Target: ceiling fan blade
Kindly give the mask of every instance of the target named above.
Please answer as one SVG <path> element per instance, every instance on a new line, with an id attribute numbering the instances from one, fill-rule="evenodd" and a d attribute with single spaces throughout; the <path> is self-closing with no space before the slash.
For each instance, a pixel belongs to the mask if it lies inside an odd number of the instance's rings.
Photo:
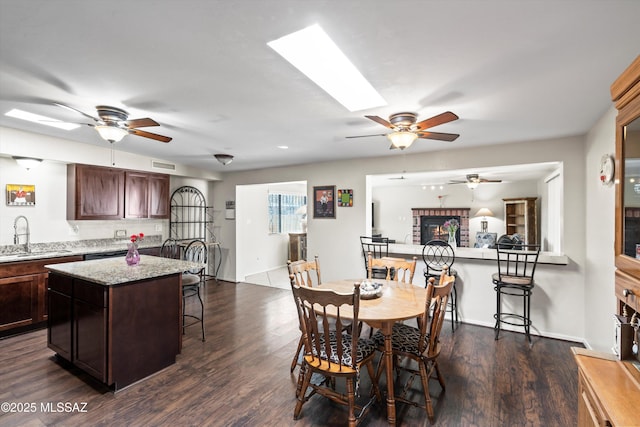
<path id="1" fill-rule="evenodd" d="M 447 183 L 452 184 L 464 184 L 468 183 L 468 181 L 454 180 L 452 180 Z"/>
<path id="2" fill-rule="evenodd" d="M 91 119 L 97 122 L 101 122 L 101 120 L 73 107 L 68 106 L 60 103 L 54 102 L 54 105 L 79 113 L 86 117 Z"/>
<path id="3" fill-rule="evenodd" d="M 352 136 L 348 136 L 344 137 L 349 139 L 352 138 L 372 137 L 375 136 L 386 136 L 386 134 L 376 134 L 372 135 L 366 135 Z"/>
<path id="4" fill-rule="evenodd" d="M 501 180 L 496 179 L 494 180 L 481 178 L 480 177 L 479 182 L 486 183 L 500 183 L 503 181 Z"/>
<path id="5" fill-rule="evenodd" d="M 430 139 L 451 142 L 455 140 L 459 137 L 459 134 L 444 133 L 434 132 L 417 132 L 418 137 L 424 139 Z"/>
<path id="6" fill-rule="evenodd" d="M 415 129 L 419 131 L 450 122 L 458 119 L 459 117 L 455 114 L 448 111 L 424 120 L 419 122 L 415 124 Z"/>
<path id="7" fill-rule="evenodd" d="M 172 138 L 157 134 L 140 130 L 136 129 L 128 129 L 128 132 L 135 135 L 152 139 L 167 143 L 171 141 L 173 139 Z"/>
<path id="8" fill-rule="evenodd" d="M 127 120 L 122 122 L 125 126 L 131 129 L 136 128 L 144 127 L 159 126 L 159 123 L 158 123 L 154 120 L 150 118 L 139 118 L 141 119 L 137 119 Z"/>
<path id="9" fill-rule="evenodd" d="M 386 127 L 391 129 L 395 129 L 395 127 L 389 122 L 383 119 L 378 116 L 375 116 L 365 115 L 365 117 L 378 123 Z"/>

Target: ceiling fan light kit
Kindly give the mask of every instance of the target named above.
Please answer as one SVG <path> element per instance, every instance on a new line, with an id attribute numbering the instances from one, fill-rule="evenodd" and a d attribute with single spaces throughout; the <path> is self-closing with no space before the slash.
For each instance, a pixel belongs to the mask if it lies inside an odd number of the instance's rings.
<path id="1" fill-rule="evenodd" d="M 412 132 L 406 131 L 399 131 L 386 135 L 391 142 L 393 147 L 402 150 L 411 146 L 418 137 L 418 135 Z"/>
<path id="2" fill-rule="evenodd" d="M 105 140 L 112 143 L 119 142 L 124 138 L 124 136 L 128 135 L 128 131 L 113 125 L 96 125 L 95 128 L 101 137 Z"/>
<path id="3" fill-rule="evenodd" d="M 156 121 L 150 118 L 129 119 L 129 115 L 125 110 L 115 107 L 101 105 L 95 106 L 98 117 L 93 116 L 73 107 L 58 103 L 54 103 L 55 105 L 78 113 L 89 119 L 93 120 L 96 124 L 86 123 L 88 125 L 95 128 L 101 138 L 112 143 L 121 141 L 126 135 L 130 134 L 167 143 L 173 138 L 137 129 L 142 127 L 161 126 Z"/>
<path id="4" fill-rule="evenodd" d="M 214 156 L 221 164 L 226 166 L 227 165 L 233 161 L 234 156 L 227 154 L 215 154 Z"/>
<path id="5" fill-rule="evenodd" d="M 346 138 L 354 138 L 376 136 L 386 136 L 392 143 L 390 149 L 394 149 L 398 148 L 403 150 L 411 146 L 416 139 L 429 139 L 452 142 L 458 138 L 460 134 L 445 133 L 425 131 L 427 129 L 456 120 L 459 118 L 456 114 L 448 111 L 427 119 L 417 122 L 417 114 L 409 112 L 394 113 L 390 116 L 388 121 L 378 116 L 373 116 L 367 115 L 365 117 L 394 131 L 389 134 L 350 136 Z"/>

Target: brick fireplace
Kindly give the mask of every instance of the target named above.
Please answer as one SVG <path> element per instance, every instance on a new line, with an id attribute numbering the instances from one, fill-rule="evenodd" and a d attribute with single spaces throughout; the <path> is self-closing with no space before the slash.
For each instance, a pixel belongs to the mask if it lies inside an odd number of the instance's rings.
<path id="1" fill-rule="evenodd" d="M 446 241 L 448 239 L 441 235 L 437 235 L 438 231 L 436 226 L 435 236 L 429 235 L 424 235 L 430 231 L 435 229 L 428 224 L 442 224 L 449 219 L 454 218 L 459 220 L 460 226 L 457 235 L 458 247 L 470 247 L 469 228 L 469 218 L 470 208 L 412 208 L 412 241 L 414 245 L 422 245 L 426 243 L 425 239 L 434 238 L 441 238 Z"/>

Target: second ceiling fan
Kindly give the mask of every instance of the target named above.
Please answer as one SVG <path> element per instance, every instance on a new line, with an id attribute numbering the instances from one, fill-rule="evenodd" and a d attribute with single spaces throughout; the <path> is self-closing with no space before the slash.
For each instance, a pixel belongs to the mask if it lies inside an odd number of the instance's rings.
<path id="1" fill-rule="evenodd" d="M 392 114 L 387 121 L 378 116 L 365 115 L 365 117 L 394 131 L 388 134 L 383 134 L 352 136 L 346 138 L 355 138 L 375 136 L 387 136 L 391 142 L 390 149 L 399 149 L 403 150 L 411 145 L 417 138 L 426 139 L 430 139 L 451 142 L 458 138 L 460 134 L 433 132 L 427 131 L 427 129 L 459 119 L 457 115 L 448 111 L 427 119 L 417 122 L 417 114 L 409 112 L 404 112 Z"/>
<path id="2" fill-rule="evenodd" d="M 470 189 L 474 189 L 481 183 L 501 183 L 503 180 L 495 179 L 490 179 L 482 178 L 477 174 L 466 174 L 466 180 L 455 180 L 449 181 L 449 184 L 466 184 Z"/>

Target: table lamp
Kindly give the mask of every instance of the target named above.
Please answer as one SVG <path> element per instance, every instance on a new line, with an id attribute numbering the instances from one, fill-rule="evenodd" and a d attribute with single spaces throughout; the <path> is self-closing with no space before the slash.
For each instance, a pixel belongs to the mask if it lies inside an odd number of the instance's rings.
<path id="1" fill-rule="evenodd" d="M 483 217 L 483 219 L 481 222 L 481 232 L 486 233 L 488 232 L 488 222 L 486 218 L 487 217 L 493 217 L 494 215 L 490 209 L 486 208 L 482 208 L 478 210 L 478 212 L 474 215 L 477 217 Z"/>

